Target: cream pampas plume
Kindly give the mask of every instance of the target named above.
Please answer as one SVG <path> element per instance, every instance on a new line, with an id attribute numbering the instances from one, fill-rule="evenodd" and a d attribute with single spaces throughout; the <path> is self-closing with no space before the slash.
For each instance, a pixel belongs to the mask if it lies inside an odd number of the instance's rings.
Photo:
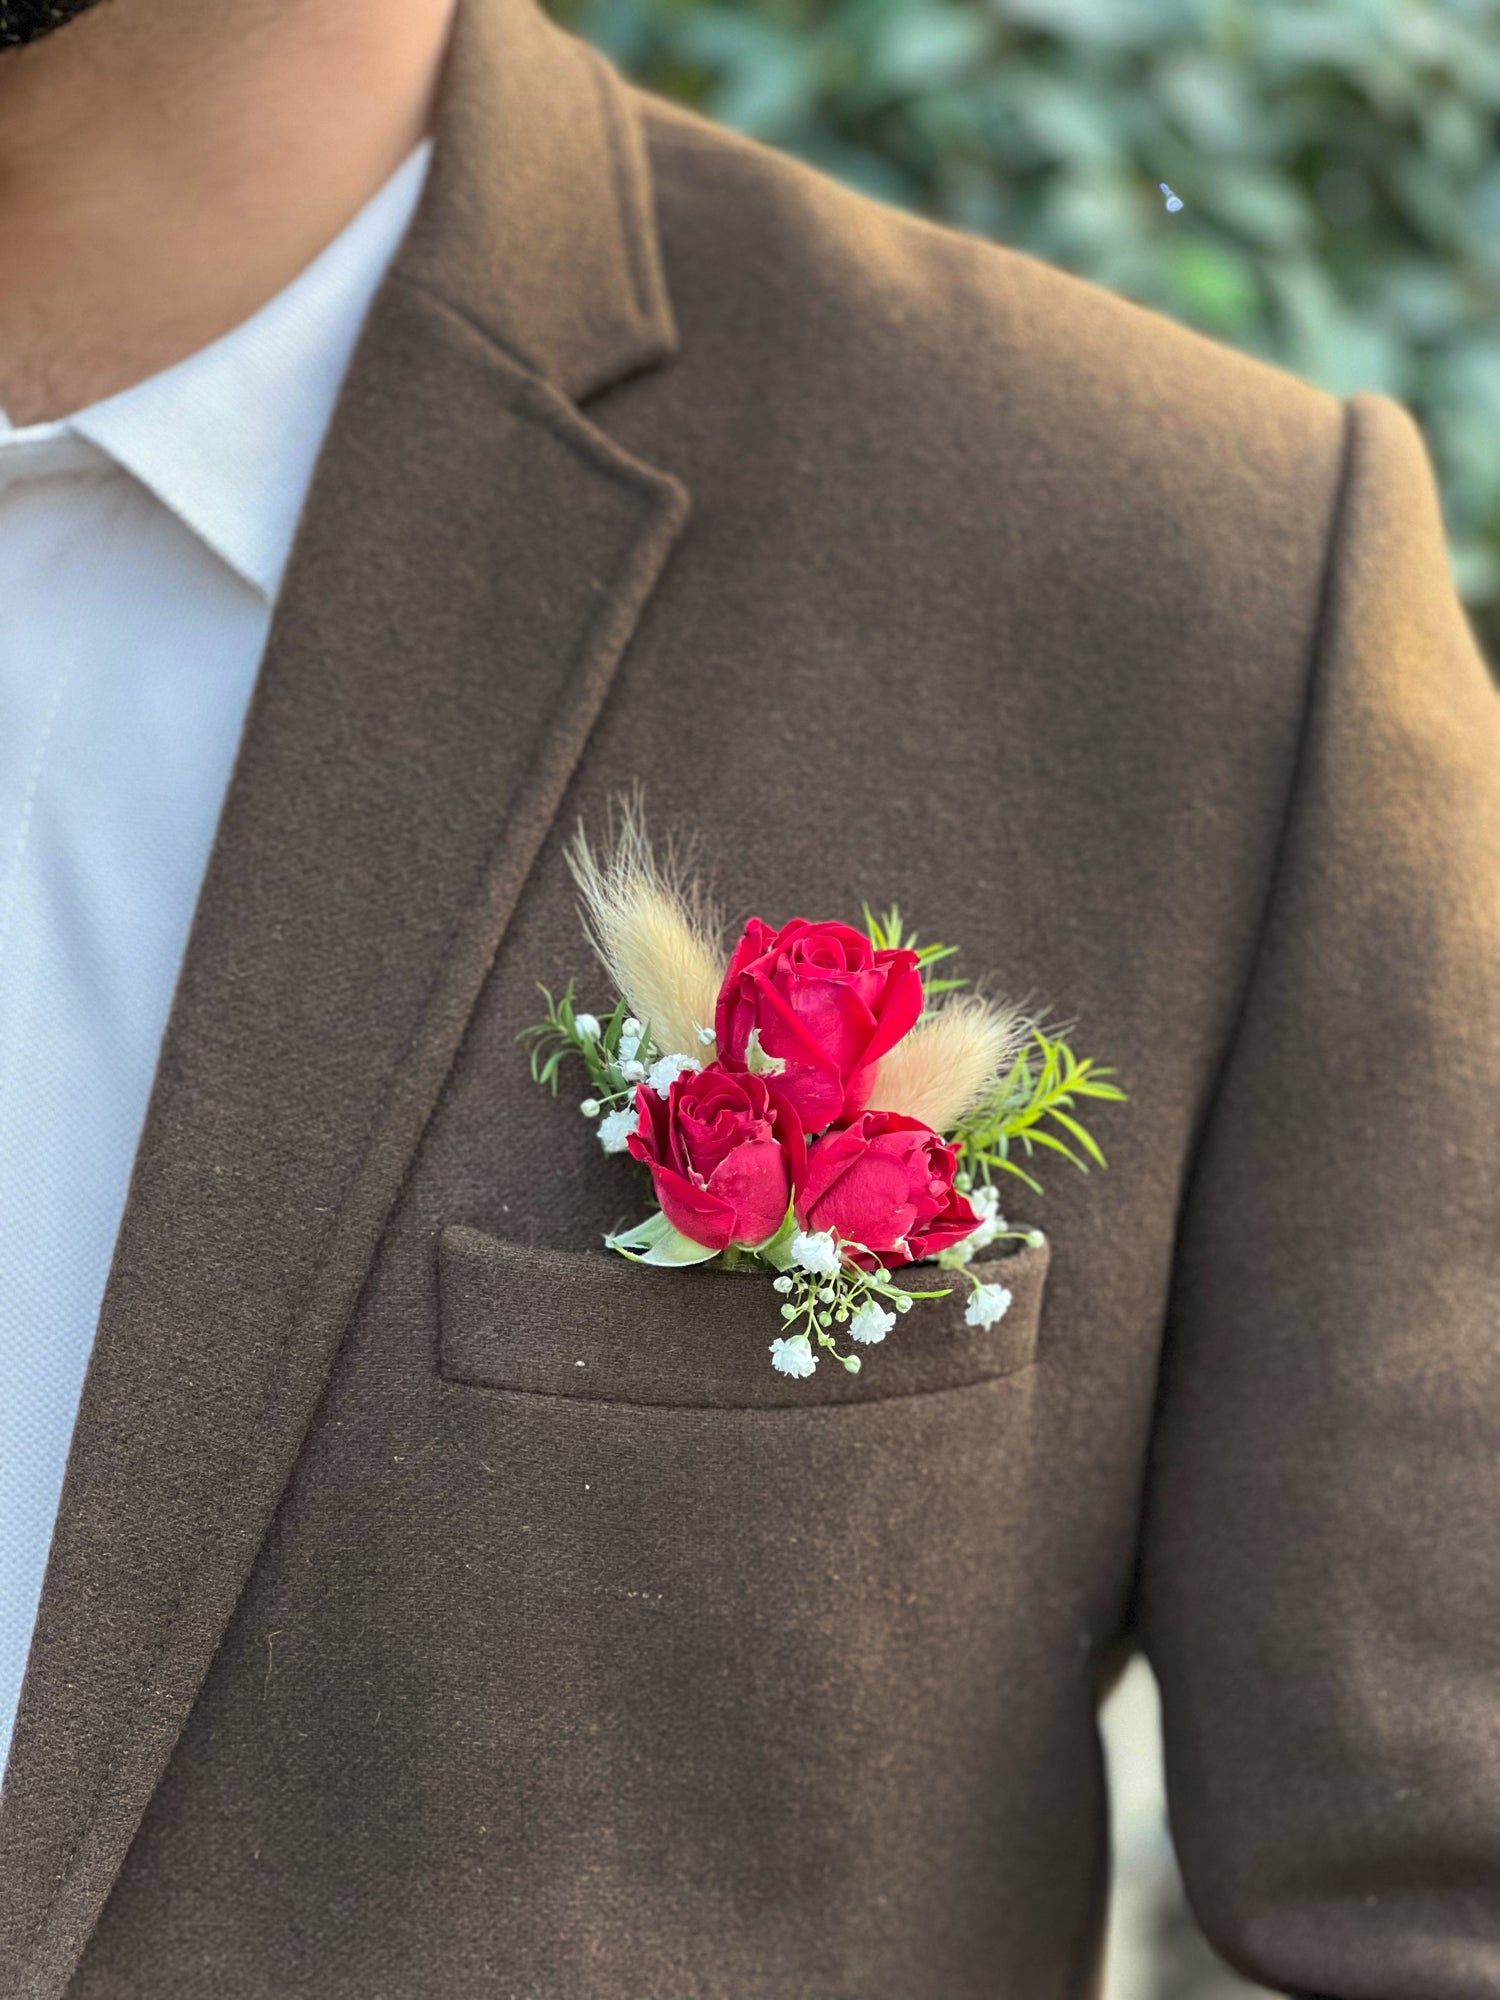
<path id="1" fill-rule="evenodd" d="M 1027 1036 L 1027 1023 L 1016 1009 L 997 1006 L 974 993 L 950 999 L 930 1015 L 925 1016 L 878 1064 L 867 1108 L 896 1111 L 922 1120 L 940 1133 L 952 1127 L 986 1092 L 1019 1051 Z"/>
<path id="2" fill-rule="evenodd" d="M 727 962 L 721 943 L 722 921 L 695 878 L 684 880 L 684 867 L 669 850 L 664 867 L 653 856 L 645 830 L 640 788 L 617 804 L 617 823 L 612 817 L 609 850 L 601 859 L 592 852 L 581 823 L 565 855 L 580 890 L 585 929 L 616 990 L 650 1031 L 651 1040 L 662 1053 L 692 1055 L 707 1062 L 713 1050 L 697 1030 L 713 1028 L 717 997 Z"/>

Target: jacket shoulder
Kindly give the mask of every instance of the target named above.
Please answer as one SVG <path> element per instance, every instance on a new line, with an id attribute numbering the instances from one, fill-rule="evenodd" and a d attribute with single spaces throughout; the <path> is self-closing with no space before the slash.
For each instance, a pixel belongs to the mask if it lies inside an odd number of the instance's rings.
<path id="1" fill-rule="evenodd" d="M 1077 455 L 1106 486 L 1114 474 L 1138 496 L 1152 464 L 1169 465 L 1185 505 L 1224 494 L 1231 467 L 1263 491 L 1318 488 L 1320 525 L 1337 471 L 1343 428 L 1341 401 L 1274 364 L 1248 355 L 1036 256 L 891 206 L 776 148 L 724 127 L 639 85 L 631 84 L 646 136 L 668 283 L 685 348 L 707 336 L 715 354 L 795 395 L 796 382 L 814 382 L 826 420 L 830 397 L 869 407 L 874 399 L 905 396 L 908 414 L 942 430 L 944 415 L 981 443 L 1005 444 L 1008 458 L 1044 447 L 1050 460 Z"/>

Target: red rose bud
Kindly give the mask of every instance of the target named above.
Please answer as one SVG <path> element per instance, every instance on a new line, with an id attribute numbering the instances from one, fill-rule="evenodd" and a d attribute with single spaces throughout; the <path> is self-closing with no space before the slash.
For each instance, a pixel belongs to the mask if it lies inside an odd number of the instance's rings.
<path id="1" fill-rule="evenodd" d="M 772 1082 L 760 1075 L 733 1074 L 717 1062 L 678 1076 L 665 1098 L 644 1083 L 636 1091 L 638 1130 L 629 1136 L 628 1151 L 650 1167 L 659 1204 L 671 1225 L 695 1242 L 721 1250 L 730 1244 L 757 1245 L 773 1236 L 784 1220 L 791 1197 L 805 1167 L 805 1139 L 797 1116 Z"/>
<path id="2" fill-rule="evenodd" d="M 956 1151 L 924 1122 L 902 1114 L 880 1110 L 864 1112 L 853 1124 L 826 1133 L 811 1144 L 796 1210 L 798 1223 L 807 1231 L 830 1231 L 865 1245 L 875 1256 L 855 1254 L 853 1260 L 868 1269 L 877 1263 L 893 1266 L 934 1255 L 973 1232 L 982 1218 L 953 1186 Z"/>
<path id="3" fill-rule="evenodd" d="M 778 931 L 752 917 L 736 947 L 718 997 L 715 1020 L 718 1061 L 731 1070 L 746 1071 L 751 1033 L 757 1031 L 760 1050 L 784 1065 L 774 1073 L 777 1087 L 796 1111 L 808 1133 L 857 1116 L 868 1099 L 878 1061 L 916 1023 L 924 1002 L 916 951 L 875 949 L 866 935 L 842 923 L 793 919 Z"/>

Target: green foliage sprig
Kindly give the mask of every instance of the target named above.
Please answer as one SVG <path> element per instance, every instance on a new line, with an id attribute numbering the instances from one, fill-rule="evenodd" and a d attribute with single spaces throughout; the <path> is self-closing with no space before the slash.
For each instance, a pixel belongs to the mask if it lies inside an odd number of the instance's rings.
<path id="1" fill-rule="evenodd" d="M 1079 1060 L 1061 1037 L 1052 1038 L 1035 1026 L 1030 1038 L 992 1090 L 947 1134 L 970 1176 L 989 1186 L 995 1173 L 1011 1172 L 1040 1194 L 1041 1184 L 1012 1157 L 1013 1146 L 1021 1148 L 1028 1158 L 1039 1148 L 1060 1153 L 1086 1174 L 1088 1162 L 1054 1131 L 1043 1129 L 1043 1120 L 1059 1127 L 1100 1167 L 1108 1165 L 1098 1144 L 1075 1115 L 1079 1098 L 1127 1102 L 1127 1093 L 1107 1080 L 1116 1072 L 1089 1059 Z"/>
<path id="2" fill-rule="evenodd" d="M 617 1100 L 633 1099 L 638 1079 L 625 1075 L 624 1063 L 628 1060 L 638 1063 L 644 1072 L 661 1055 L 650 1038 L 649 1024 L 638 1024 L 639 1036 L 631 1035 L 632 1018 L 622 998 L 605 1019 L 576 1010 L 572 980 L 558 1000 L 544 984 L 538 987 L 548 1005 L 545 1019 L 522 1028 L 515 1039 L 529 1043 L 530 1076 L 557 1095 L 560 1066 L 572 1055 L 582 1059 L 593 1087 L 595 1111 Z"/>
<path id="3" fill-rule="evenodd" d="M 867 934 L 877 950 L 915 949 L 922 977 L 924 992 L 928 997 L 964 986 L 969 982 L 961 977 L 928 978 L 928 967 L 955 954 L 958 947 L 939 944 L 919 945 L 916 931 L 904 932 L 898 904 L 893 903 L 883 918 L 877 917 L 865 902 L 862 906 Z"/>
<path id="4" fill-rule="evenodd" d="M 1086 1173 L 1088 1166 L 1065 1140 L 1040 1127 L 1046 1118 L 1059 1127 L 1102 1168 L 1107 1164 L 1099 1145 L 1074 1115 L 1079 1096 L 1126 1102 L 1126 1093 L 1106 1080 L 1116 1073 L 1088 1059 L 1080 1061 L 1061 1037 L 1050 1038 L 1035 1024 L 1029 1037 L 995 1087 L 945 1136 L 956 1146 L 970 1180 L 989 1185 L 995 1172 L 1011 1172 L 1040 1194 L 1040 1184 L 1011 1157 L 1012 1146 L 1018 1146 L 1029 1156 L 1038 1148 L 1059 1152 Z M 929 978 L 927 967 L 955 955 L 958 947 L 936 944 L 919 946 L 916 930 L 905 930 L 898 905 L 893 902 L 883 917 L 875 915 L 867 901 L 862 907 L 866 931 L 877 949 L 916 949 L 927 997 L 969 984 L 962 977 Z"/>

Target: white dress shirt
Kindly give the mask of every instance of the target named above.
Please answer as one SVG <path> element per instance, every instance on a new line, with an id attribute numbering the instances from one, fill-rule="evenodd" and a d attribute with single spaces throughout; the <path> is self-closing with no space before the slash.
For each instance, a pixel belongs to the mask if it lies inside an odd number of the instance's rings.
<path id="1" fill-rule="evenodd" d="M 318 452 L 372 297 L 415 211 L 432 153 L 430 134 L 313 263 L 249 319 L 187 359 L 68 417 L 15 429 L 0 409 L 0 1768 L 7 1758 L 83 1382 L 177 975 L 290 548 Z"/>

